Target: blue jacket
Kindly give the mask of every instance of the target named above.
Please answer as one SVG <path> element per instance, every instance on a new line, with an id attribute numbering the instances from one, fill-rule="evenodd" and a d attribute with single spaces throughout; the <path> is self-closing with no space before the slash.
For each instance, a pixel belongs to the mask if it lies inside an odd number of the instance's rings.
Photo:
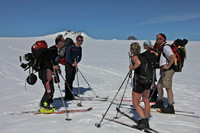
<path id="1" fill-rule="evenodd" d="M 73 64 L 76 59 L 76 62 L 80 62 L 82 57 L 82 47 L 81 46 L 79 47 L 74 46 L 76 45 L 71 45 L 66 49 L 66 53 L 65 58 L 66 59 L 68 63 Z"/>

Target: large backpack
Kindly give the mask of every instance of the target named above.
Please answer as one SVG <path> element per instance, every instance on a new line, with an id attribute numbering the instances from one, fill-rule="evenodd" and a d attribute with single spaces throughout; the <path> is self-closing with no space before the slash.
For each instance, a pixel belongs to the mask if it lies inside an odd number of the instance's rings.
<path id="1" fill-rule="evenodd" d="M 65 46 L 64 44 L 64 48 L 63 46 L 60 50 L 59 48 L 58 54 L 60 59 L 60 64 L 61 64 L 65 65 L 66 61 L 65 62 L 65 57 L 67 49 L 70 45 L 75 45 L 72 39 L 70 38 L 66 38 L 64 42 Z"/>
<path id="2" fill-rule="evenodd" d="M 154 68 L 155 70 L 156 64 L 156 56 L 155 54 L 148 51 L 147 51 L 145 52 L 144 52 L 139 55 L 138 56 L 141 62 L 139 69 L 138 79 L 141 84 L 152 84 L 154 76 L 153 73 Z"/>
<path id="3" fill-rule="evenodd" d="M 186 58 L 186 50 L 185 46 L 188 42 L 188 40 L 184 39 L 183 40 L 179 39 L 175 40 L 173 44 L 169 45 L 170 44 L 165 44 L 171 47 L 172 51 L 175 55 L 175 60 L 171 67 L 175 72 L 182 72 L 182 69 L 184 65 L 184 62 Z M 162 51 L 164 57 L 169 61 L 166 57 L 165 53 Z"/>
<path id="4" fill-rule="evenodd" d="M 35 70 L 36 72 L 40 70 L 40 65 L 39 65 L 43 60 L 44 58 L 45 60 L 48 51 L 48 47 L 47 43 L 43 40 L 39 41 L 35 41 L 37 42 L 31 46 L 31 53 L 28 53 L 24 55 L 24 59 L 29 63 L 26 64 L 22 63 L 22 59 L 20 55 L 21 67 L 25 70 L 29 69 L 29 75 L 26 80 L 27 83 L 31 85 L 34 85 L 35 84 L 37 80 L 37 76 L 34 73 Z"/>
<path id="5" fill-rule="evenodd" d="M 43 59 L 45 58 L 48 51 L 48 47 L 47 43 L 43 40 L 39 41 L 35 41 L 37 42 L 31 46 L 31 53 L 25 54 L 24 58 L 26 58 L 24 59 L 28 62 L 27 64 L 28 66 L 33 68 L 36 72 L 37 71 L 41 68 L 39 68 L 39 63 L 42 62 Z"/>

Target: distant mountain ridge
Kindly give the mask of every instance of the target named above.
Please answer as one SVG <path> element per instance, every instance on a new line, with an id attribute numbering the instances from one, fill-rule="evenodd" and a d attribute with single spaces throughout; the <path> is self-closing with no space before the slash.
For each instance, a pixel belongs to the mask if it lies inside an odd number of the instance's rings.
<path id="1" fill-rule="evenodd" d="M 48 35 L 46 36 L 55 38 L 57 35 L 61 34 L 65 37 L 63 38 L 67 38 L 68 37 L 74 39 L 72 40 L 77 39 L 75 38 L 79 35 L 81 35 L 85 38 L 90 39 L 94 39 L 92 38 L 85 33 L 86 32 L 80 32 L 82 31 L 77 32 L 69 30 L 61 32 L 60 32 Z"/>

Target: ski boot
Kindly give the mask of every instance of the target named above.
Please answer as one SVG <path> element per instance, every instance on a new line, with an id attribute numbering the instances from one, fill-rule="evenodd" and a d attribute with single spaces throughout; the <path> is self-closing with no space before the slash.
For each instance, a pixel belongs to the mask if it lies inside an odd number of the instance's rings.
<path id="1" fill-rule="evenodd" d="M 41 113 L 48 113 L 46 114 L 50 113 L 53 113 L 55 110 L 55 108 L 51 107 L 47 102 L 43 102 L 40 109 L 38 111 Z"/>
<path id="2" fill-rule="evenodd" d="M 169 104 L 168 105 L 165 109 L 161 109 L 161 113 L 175 114 L 174 106 Z"/>
<path id="3" fill-rule="evenodd" d="M 149 128 L 149 125 L 148 118 L 140 118 L 142 119 L 138 120 L 138 123 L 136 127 L 139 129 L 142 129 Z"/>
<path id="4" fill-rule="evenodd" d="M 152 105 L 151 108 L 157 108 L 164 109 L 164 104 L 163 100 L 160 100 L 158 99 L 155 105 Z"/>

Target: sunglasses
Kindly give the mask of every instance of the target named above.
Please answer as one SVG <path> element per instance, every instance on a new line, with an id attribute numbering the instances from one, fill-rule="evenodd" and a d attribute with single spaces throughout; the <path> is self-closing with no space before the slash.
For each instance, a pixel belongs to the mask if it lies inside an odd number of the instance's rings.
<path id="1" fill-rule="evenodd" d="M 79 42 L 83 42 L 83 40 L 76 40 Z"/>
<path id="2" fill-rule="evenodd" d="M 163 40 L 159 37 L 157 37 L 156 40 Z"/>

